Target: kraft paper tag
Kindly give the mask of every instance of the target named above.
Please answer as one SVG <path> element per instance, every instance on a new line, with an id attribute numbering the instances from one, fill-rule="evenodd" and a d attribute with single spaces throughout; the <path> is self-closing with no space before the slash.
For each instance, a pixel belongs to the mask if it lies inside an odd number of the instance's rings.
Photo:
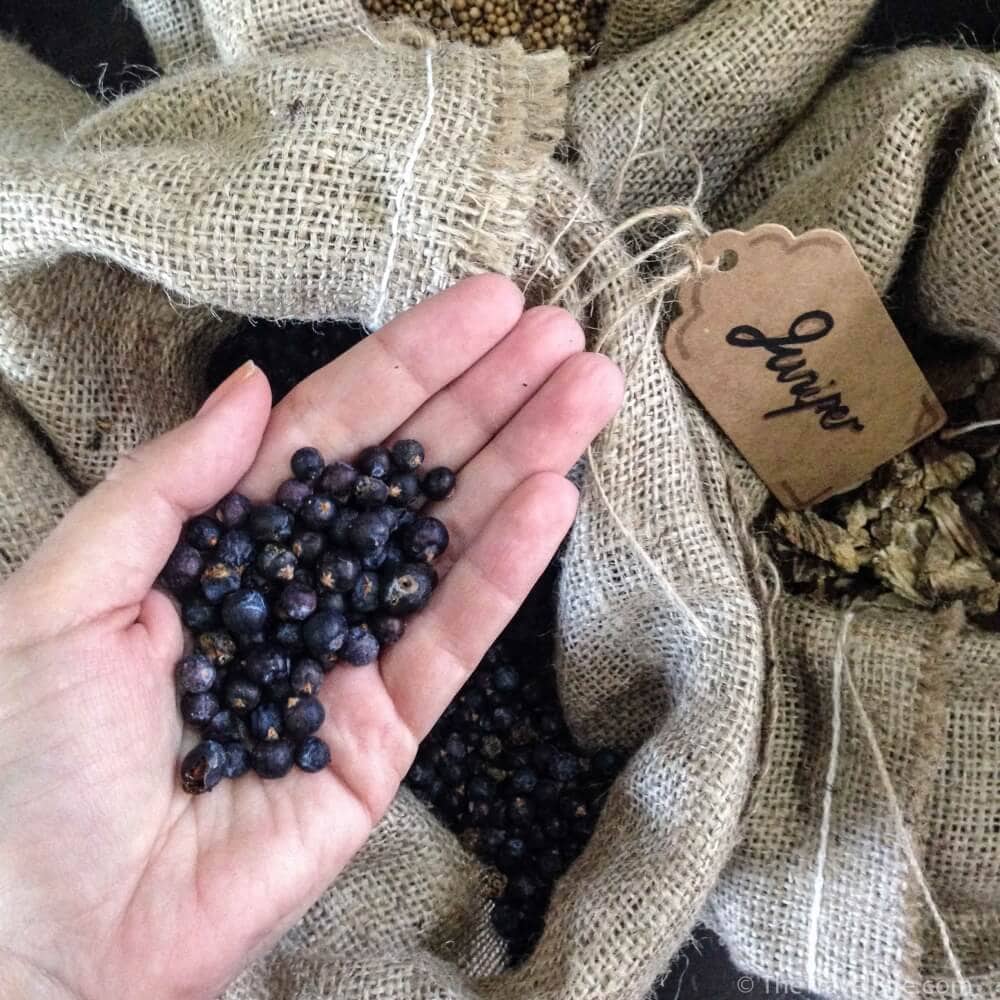
<path id="1" fill-rule="evenodd" d="M 720 267 L 684 284 L 678 295 L 679 313 L 666 332 L 665 353 L 672 366 L 784 506 L 801 510 L 865 481 L 875 468 L 938 429 L 947 417 L 901 338 L 846 238 L 833 230 L 813 230 L 797 238 L 783 226 L 767 224 L 745 233 L 731 229 L 714 233 L 702 247 L 702 260 Z"/>

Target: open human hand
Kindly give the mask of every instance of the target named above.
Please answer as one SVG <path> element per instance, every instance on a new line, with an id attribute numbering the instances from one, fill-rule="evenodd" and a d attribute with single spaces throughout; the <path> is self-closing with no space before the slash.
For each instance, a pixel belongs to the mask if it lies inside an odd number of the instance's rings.
<path id="1" fill-rule="evenodd" d="M 620 405 L 622 375 L 608 359 L 583 352 L 583 333 L 567 313 L 547 306 L 524 311 L 521 294 L 506 278 L 472 277 L 407 312 L 301 384 L 272 411 L 266 378 L 246 365 L 219 387 L 193 419 L 123 458 L 107 478 L 72 509 L 32 559 L 0 587 L 0 996 L 114 1000 L 144 996 L 163 999 L 211 997 L 294 923 L 359 849 L 390 803 L 423 738 L 523 599 L 573 521 L 577 493 L 564 474 Z M 320 692 L 332 762 L 317 776 L 295 771 L 279 783 L 247 778 L 194 798 L 182 792 L 177 775 L 183 728 L 175 707 L 173 668 L 184 647 L 176 606 L 152 585 L 186 521 L 235 487 L 256 500 L 272 495 L 295 448 L 314 443 L 330 457 L 350 457 L 363 445 L 404 436 L 421 439 L 434 463 L 461 469 L 458 493 L 442 505 L 452 544 L 437 564 L 441 585 L 399 642 L 368 667 L 335 666 Z"/>

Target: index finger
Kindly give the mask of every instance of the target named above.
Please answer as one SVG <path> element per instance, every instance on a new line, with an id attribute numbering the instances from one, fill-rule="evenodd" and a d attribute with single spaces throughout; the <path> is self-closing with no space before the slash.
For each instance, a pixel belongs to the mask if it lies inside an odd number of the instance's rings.
<path id="1" fill-rule="evenodd" d="M 249 496 L 260 499 L 288 476 L 288 457 L 301 446 L 314 445 L 330 458 L 352 458 L 359 449 L 383 440 L 438 391 L 454 380 L 502 339 L 515 326 L 523 310 L 523 298 L 515 283 L 499 275 L 486 274 L 468 278 L 406 311 L 332 363 L 305 379 L 275 408 L 255 462 L 239 488 Z"/>

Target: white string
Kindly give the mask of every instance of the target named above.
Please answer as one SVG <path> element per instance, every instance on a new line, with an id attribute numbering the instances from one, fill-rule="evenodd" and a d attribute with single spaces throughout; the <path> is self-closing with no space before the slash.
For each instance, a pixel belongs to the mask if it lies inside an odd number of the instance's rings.
<path id="1" fill-rule="evenodd" d="M 699 637 L 708 638 L 709 631 L 667 576 L 666 577 L 646 551 L 635 534 L 623 521 L 611 503 L 601 480 L 598 466 L 595 459 L 592 446 L 588 446 L 586 456 L 592 479 L 599 497 L 618 528 L 672 603 L 676 606 L 688 624 Z"/>
<path id="2" fill-rule="evenodd" d="M 841 692 L 850 624 L 854 616 L 854 610 L 848 607 L 843 614 L 833 657 L 831 738 L 830 754 L 824 790 L 820 836 L 817 854 L 813 897 L 808 930 L 806 968 L 808 990 L 817 992 L 817 961 L 820 918 L 831 823 L 833 793 L 838 772 L 841 729 Z"/>
<path id="3" fill-rule="evenodd" d="M 357 25 L 357 30 L 367 39 L 373 44 L 378 47 L 383 47 L 382 42 L 364 25 Z"/>
<path id="4" fill-rule="evenodd" d="M 405 197 L 414 183 L 416 162 L 427 136 L 432 118 L 435 93 L 432 63 L 432 49 L 426 48 L 425 55 L 427 88 L 426 107 L 405 164 L 394 196 L 395 208 L 390 227 L 391 237 L 386 259 L 386 263 L 379 288 L 379 296 L 372 317 L 374 328 L 380 326 L 382 317 L 388 298 L 388 286 L 400 240 L 400 227 Z"/>
<path id="5" fill-rule="evenodd" d="M 636 125 L 631 143 L 623 162 L 622 167 L 618 172 L 608 205 L 616 209 L 620 206 L 625 182 L 629 168 L 634 162 L 644 128 L 645 110 L 646 103 L 653 91 L 658 88 L 660 84 L 655 83 L 647 87 L 638 105 L 636 120 Z"/>
<path id="6" fill-rule="evenodd" d="M 918 882 L 928 910 L 937 927 L 944 953 L 953 975 L 961 990 L 960 995 L 968 995 L 971 990 L 952 946 L 950 932 L 942 914 L 936 904 L 913 845 L 912 838 L 877 739 L 874 727 L 857 690 L 849 666 L 845 672 L 847 684 L 875 759 L 876 767 L 889 801 L 898 835 L 901 839 L 904 852 Z"/>
<path id="7" fill-rule="evenodd" d="M 550 258 L 555 252 L 559 244 L 575 223 L 581 211 L 587 203 L 587 199 L 590 193 L 592 182 L 588 182 L 588 184 L 569 217 L 555 237 L 545 249 L 544 253 L 540 255 L 539 261 L 524 285 L 523 291 L 526 297 L 530 287 Z"/>
<path id="8" fill-rule="evenodd" d="M 832 799 L 837 773 L 841 732 L 842 684 L 845 680 L 873 756 L 878 774 L 889 803 L 895 828 L 908 862 L 915 876 L 929 912 L 938 931 L 944 954 L 962 996 L 970 995 L 971 989 L 953 947 L 948 926 L 936 903 L 917 855 L 909 828 L 877 737 L 877 733 L 854 681 L 847 653 L 849 630 L 856 611 L 849 607 L 843 614 L 833 656 L 831 749 L 824 796 L 814 889 L 807 944 L 807 988 L 814 993 L 817 989 L 817 961 L 820 914 L 831 823 Z"/>
<path id="9" fill-rule="evenodd" d="M 962 435 L 984 429 L 1000 426 L 1000 420 L 994 419 L 975 422 L 957 427 L 946 428 L 939 432 L 939 439 L 946 441 L 951 440 Z"/>
<path id="10" fill-rule="evenodd" d="M 685 221 L 689 220 L 696 214 L 693 208 L 687 205 L 663 205 L 643 209 L 619 223 L 605 235 L 597 245 L 592 248 L 585 258 L 576 265 L 570 273 L 551 294 L 548 301 L 555 304 L 576 283 L 582 273 L 593 263 L 603 250 L 617 241 L 617 237 L 642 223 L 670 218 Z"/>

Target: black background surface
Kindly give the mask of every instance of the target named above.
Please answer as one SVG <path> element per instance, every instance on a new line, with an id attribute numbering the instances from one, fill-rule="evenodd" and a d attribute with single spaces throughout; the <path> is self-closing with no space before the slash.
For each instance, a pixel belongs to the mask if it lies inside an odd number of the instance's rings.
<path id="1" fill-rule="evenodd" d="M 153 57 L 137 23 L 116 0 L 0 0 L 0 32 L 13 34 L 61 72 L 95 92 L 102 87 L 116 93 L 138 85 L 149 76 Z M 1000 45 L 1000 0 L 883 0 L 872 15 L 859 47 L 870 52 L 929 42 L 974 46 L 995 51 Z M 657 1000 L 761 1000 L 765 997 L 809 997 L 783 986 L 748 979 L 732 966 L 720 941 L 707 929 L 697 928 L 689 946 L 678 955 L 657 992 Z"/>

